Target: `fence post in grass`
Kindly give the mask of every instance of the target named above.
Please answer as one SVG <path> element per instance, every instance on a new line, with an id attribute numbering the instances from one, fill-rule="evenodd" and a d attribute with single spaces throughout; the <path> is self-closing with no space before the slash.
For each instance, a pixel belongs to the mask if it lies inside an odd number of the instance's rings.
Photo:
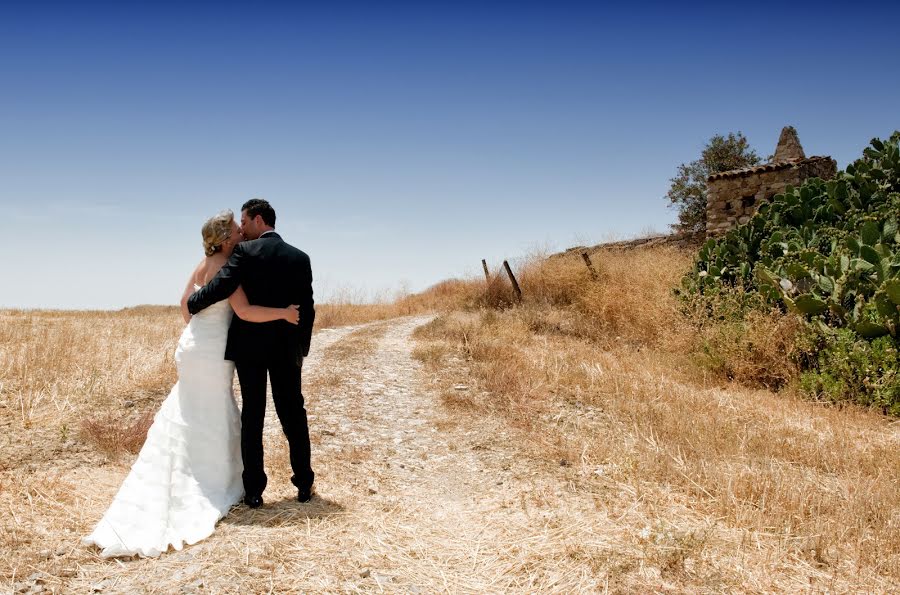
<path id="1" fill-rule="evenodd" d="M 595 280 L 599 277 L 595 269 L 588 253 L 586 252 L 582 252 L 581 255 L 593 279 Z"/>
<path id="2" fill-rule="evenodd" d="M 482 263 L 484 272 L 486 279 L 487 282 L 490 283 L 490 275 L 488 266 L 485 259 L 482 259 Z"/>
<path id="3" fill-rule="evenodd" d="M 522 293 L 518 283 L 512 271 L 508 261 L 504 260 L 503 265 L 511 281 L 514 290 L 517 296 L 519 302 L 521 302 L 522 298 Z"/>

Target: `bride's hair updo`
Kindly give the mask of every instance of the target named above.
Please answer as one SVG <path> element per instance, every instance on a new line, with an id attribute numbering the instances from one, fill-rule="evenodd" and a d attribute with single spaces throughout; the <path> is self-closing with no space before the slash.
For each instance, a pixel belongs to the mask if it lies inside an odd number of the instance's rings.
<path id="1" fill-rule="evenodd" d="M 226 210 L 208 219 L 204 224 L 202 228 L 202 236 L 204 249 L 206 256 L 211 256 L 222 249 L 222 244 L 231 236 L 234 218 L 232 210 Z"/>

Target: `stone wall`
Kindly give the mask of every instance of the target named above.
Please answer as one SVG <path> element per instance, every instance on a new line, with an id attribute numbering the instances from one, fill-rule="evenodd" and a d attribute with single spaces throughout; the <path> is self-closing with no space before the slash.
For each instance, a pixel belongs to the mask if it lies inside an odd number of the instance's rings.
<path id="1" fill-rule="evenodd" d="M 724 233 L 736 226 L 748 222 L 763 202 L 771 200 L 773 196 L 784 191 L 787 186 L 798 186 L 811 176 L 829 180 L 836 174 L 837 166 L 835 161 L 829 157 L 813 157 L 794 161 L 769 164 L 710 176 L 708 182 L 707 205 L 707 235 L 712 236 Z"/>

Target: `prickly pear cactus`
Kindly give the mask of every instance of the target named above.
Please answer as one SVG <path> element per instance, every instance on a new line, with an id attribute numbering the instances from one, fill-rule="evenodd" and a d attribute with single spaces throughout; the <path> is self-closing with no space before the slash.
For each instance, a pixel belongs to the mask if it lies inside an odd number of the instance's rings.
<path id="1" fill-rule="evenodd" d="M 770 300 L 806 317 L 817 318 L 825 325 L 851 328 L 867 339 L 889 334 L 896 338 L 900 321 L 900 233 L 897 226 L 900 208 L 900 132 L 895 132 L 888 141 L 874 139 L 861 158 L 831 180 L 810 179 L 798 188 L 790 187 L 763 206 L 747 224 L 734 229 L 721 238 L 708 240 L 698 254 L 693 272 L 683 280 L 688 291 L 698 292 L 717 284 L 740 284 L 746 289 L 760 292 Z"/>
<path id="2" fill-rule="evenodd" d="M 810 179 L 798 188 L 790 187 L 763 206 L 749 222 L 716 239 L 711 239 L 699 250 L 692 272 L 683 279 L 683 289 L 690 294 L 703 294 L 722 286 L 740 286 L 746 291 L 759 293 L 767 301 L 802 316 L 824 334 L 840 329 L 842 333 L 853 332 L 862 342 L 887 337 L 900 344 L 900 226 L 900 132 L 896 132 L 886 141 L 873 139 L 860 158 L 831 180 Z M 900 404 L 900 393 L 893 398 Z"/>

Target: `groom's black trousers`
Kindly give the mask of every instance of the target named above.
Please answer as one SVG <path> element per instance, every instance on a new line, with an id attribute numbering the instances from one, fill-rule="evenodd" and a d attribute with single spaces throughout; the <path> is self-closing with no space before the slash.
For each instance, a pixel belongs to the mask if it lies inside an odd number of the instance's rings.
<path id="1" fill-rule="evenodd" d="M 242 477 L 246 496 L 262 495 L 267 483 L 263 462 L 263 431 L 266 403 L 266 378 L 268 374 L 276 411 L 289 444 L 290 460 L 293 472 L 292 483 L 300 489 L 310 488 L 315 480 L 310 461 L 310 444 L 307 415 L 301 390 L 302 359 L 291 353 L 270 356 L 266 361 L 235 361 L 242 395 L 242 410 L 241 449 L 244 468 Z"/>

